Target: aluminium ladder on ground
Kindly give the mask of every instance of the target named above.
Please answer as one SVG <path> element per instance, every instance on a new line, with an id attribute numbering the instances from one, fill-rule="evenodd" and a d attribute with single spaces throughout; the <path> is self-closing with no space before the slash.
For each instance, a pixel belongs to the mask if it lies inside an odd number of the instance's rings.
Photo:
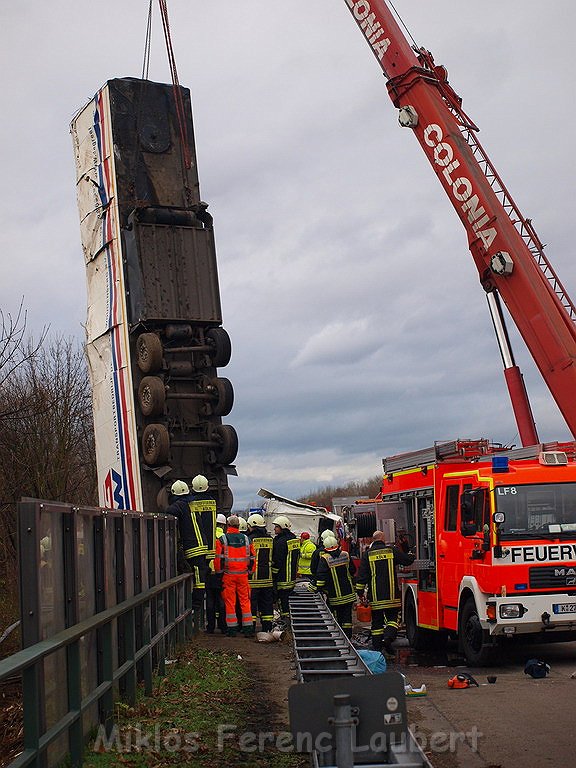
<path id="1" fill-rule="evenodd" d="M 405 768 L 432 768 L 408 727 L 403 675 L 395 671 L 374 676 L 330 611 L 321 594 L 308 591 L 306 582 L 298 582 L 290 601 L 290 619 L 298 684 L 289 690 L 290 722 L 296 750 L 310 753 L 312 768 L 376 768 L 380 766 L 401 765 Z"/>

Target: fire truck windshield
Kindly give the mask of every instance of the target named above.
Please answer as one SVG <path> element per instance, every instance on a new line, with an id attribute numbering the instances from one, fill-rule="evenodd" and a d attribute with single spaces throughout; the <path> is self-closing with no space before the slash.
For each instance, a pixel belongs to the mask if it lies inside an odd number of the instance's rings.
<path id="1" fill-rule="evenodd" d="M 500 527 L 501 539 L 526 538 L 576 538 L 576 483 L 549 483 L 551 484 L 498 486 L 494 489 L 495 497 L 495 510 L 505 514 L 505 521 Z"/>

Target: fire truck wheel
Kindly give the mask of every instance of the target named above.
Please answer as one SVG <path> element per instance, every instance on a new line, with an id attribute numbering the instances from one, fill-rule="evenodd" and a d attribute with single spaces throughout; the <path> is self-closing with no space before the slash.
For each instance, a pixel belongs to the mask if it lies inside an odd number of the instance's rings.
<path id="1" fill-rule="evenodd" d="M 410 593 L 407 597 L 404 609 L 404 620 L 406 631 L 406 637 L 410 645 L 414 650 L 419 651 L 430 650 L 430 633 L 423 629 L 417 626 L 417 622 L 416 609 L 413 596 Z"/>
<path id="2" fill-rule="evenodd" d="M 164 412 L 165 398 L 165 387 L 163 382 L 159 377 L 151 376 L 146 376 L 141 380 L 138 391 L 138 401 L 141 411 L 144 416 L 155 416 L 160 415 Z"/>
<path id="3" fill-rule="evenodd" d="M 222 465 L 228 465 L 235 459 L 238 451 L 238 439 L 236 431 L 231 425 L 217 425 L 212 432 L 212 438 L 217 444 L 214 449 L 214 452 L 218 463 Z"/>
<path id="4" fill-rule="evenodd" d="M 491 662 L 494 654 L 494 650 L 493 646 L 487 644 L 488 634 L 482 627 L 480 621 L 477 609 L 473 598 L 469 598 L 464 604 L 461 611 L 459 621 L 459 634 L 461 646 L 467 661 L 470 665 L 477 666 L 486 666 Z"/>
<path id="5" fill-rule="evenodd" d="M 212 365 L 217 368 L 226 366 L 230 362 L 231 356 L 231 341 L 227 332 L 224 328 L 219 327 L 207 329 L 205 336 L 207 342 L 212 348 L 210 354 L 212 361 Z"/>
<path id="6" fill-rule="evenodd" d="M 144 430 L 142 437 L 142 453 L 144 462 L 148 465 L 156 465 L 165 463 L 169 459 L 170 445 L 170 440 L 167 428 L 161 424 L 149 424 Z"/>
<path id="7" fill-rule="evenodd" d="M 138 336 L 136 343 L 137 362 L 138 366 L 143 373 L 153 373 L 157 371 L 161 368 L 163 355 L 162 346 L 160 339 L 155 333 L 143 333 Z"/>
<path id="8" fill-rule="evenodd" d="M 222 377 L 211 379 L 209 384 L 210 390 L 215 397 L 212 407 L 213 414 L 217 416 L 226 416 L 231 412 L 234 401 L 234 393 L 232 385 L 229 379 Z"/>

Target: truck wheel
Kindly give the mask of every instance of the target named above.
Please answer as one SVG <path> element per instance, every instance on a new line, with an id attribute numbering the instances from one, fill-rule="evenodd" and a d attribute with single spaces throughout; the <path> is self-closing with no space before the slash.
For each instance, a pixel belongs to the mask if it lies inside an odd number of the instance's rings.
<path id="1" fill-rule="evenodd" d="M 219 508 L 224 512 L 230 512 L 232 508 L 233 504 L 233 495 L 231 489 L 227 487 L 221 490 L 219 496 Z"/>
<path id="2" fill-rule="evenodd" d="M 218 463 L 222 465 L 228 465 L 236 458 L 238 450 L 238 439 L 236 431 L 231 425 L 217 425 L 212 432 L 212 438 L 218 445 L 213 449 Z"/>
<path id="3" fill-rule="evenodd" d="M 156 465 L 164 463 L 168 460 L 170 449 L 170 440 L 167 428 L 161 424 L 149 424 L 144 430 L 142 437 L 142 453 L 144 462 L 148 465 Z"/>
<path id="4" fill-rule="evenodd" d="M 226 416 L 231 412 L 234 401 L 234 393 L 232 385 L 229 379 L 222 377 L 218 377 L 210 380 L 209 386 L 212 393 L 216 398 L 212 406 L 212 411 L 215 416 Z"/>
<path id="5" fill-rule="evenodd" d="M 139 335 L 136 343 L 137 361 L 137 365 L 143 373 L 153 373 L 157 371 L 161 368 L 163 355 L 162 345 L 158 336 L 154 333 L 144 333 Z"/>
<path id="6" fill-rule="evenodd" d="M 151 376 L 146 376 L 141 381 L 138 391 L 138 401 L 141 412 L 145 416 L 155 416 L 163 414 L 166 396 L 164 383 L 159 377 Z"/>
<path id="7" fill-rule="evenodd" d="M 459 620 L 459 634 L 461 646 L 467 661 L 472 666 L 486 666 L 491 662 L 494 654 L 494 650 L 493 646 L 487 644 L 488 633 L 482 628 L 474 600 L 470 598 L 464 603 Z"/>
<path id="8" fill-rule="evenodd" d="M 404 620 L 406 631 L 406 636 L 410 645 L 414 650 L 419 651 L 430 650 L 430 646 L 432 638 L 430 637 L 431 633 L 419 627 L 417 623 L 416 608 L 413 596 L 410 593 L 407 597 L 404 609 Z"/>
<path id="9" fill-rule="evenodd" d="M 230 362 L 231 356 L 231 341 L 227 332 L 224 328 L 219 327 L 207 329 L 205 336 L 207 342 L 212 348 L 210 355 L 212 359 L 212 365 L 217 368 L 226 366 Z"/>

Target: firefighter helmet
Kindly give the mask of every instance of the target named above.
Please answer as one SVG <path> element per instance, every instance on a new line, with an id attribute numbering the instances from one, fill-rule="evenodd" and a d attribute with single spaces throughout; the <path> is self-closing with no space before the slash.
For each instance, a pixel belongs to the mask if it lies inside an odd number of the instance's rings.
<path id="1" fill-rule="evenodd" d="M 285 515 L 280 515 L 273 520 L 273 525 L 278 526 L 283 529 L 291 529 L 292 524 L 288 517 L 284 516 Z"/>
<path id="2" fill-rule="evenodd" d="M 226 517 L 224 514 L 220 513 L 216 515 L 216 520 L 217 524 L 224 525 L 226 525 Z"/>
<path id="3" fill-rule="evenodd" d="M 187 483 L 181 480 L 177 480 L 172 484 L 171 489 L 171 494 L 177 496 L 186 495 L 190 493 Z"/>
<path id="4" fill-rule="evenodd" d="M 330 536 L 334 536 L 334 535 L 333 531 L 329 529 L 325 529 L 321 534 L 320 537 L 323 542 L 324 542 L 326 537 Z"/>
<path id="5" fill-rule="evenodd" d="M 206 477 L 202 475 L 198 475 L 193 478 L 192 483 L 192 488 L 196 493 L 200 493 L 204 492 L 208 490 L 208 481 Z"/>
<path id="6" fill-rule="evenodd" d="M 265 527 L 266 525 L 264 518 L 260 513 L 254 513 L 248 517 L 247 524 L 251 527 Z"/>
<path id="7" fill-rule="evenodd" d="M 328 536 L 324 536 L 323 541 L 325 549 L 332 549 L 338 547 L 338 541 L 336 537 L 332 534 Z"/>
<path id="8" fill-rule="evenodd" d="M 247 522 L 243 517 L 239 517 L 239 531 L 246 531 L 247 529 Z"/>

